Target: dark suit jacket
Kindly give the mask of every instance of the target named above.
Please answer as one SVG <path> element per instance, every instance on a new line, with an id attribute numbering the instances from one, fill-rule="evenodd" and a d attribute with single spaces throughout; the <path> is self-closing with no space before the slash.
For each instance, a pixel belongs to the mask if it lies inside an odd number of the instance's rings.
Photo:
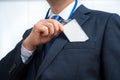
<path id="1" fill-rule="evenodd" d="M 21 52 L 21 44 L 24 39 L 28 36 L 31 31 L 31 29 L 26 31 L 26 32 L 23 37 L 23 40 L 17 44 L 17 46 L 5 57 L 1 60 L 0 65 L 0 80 L 11 80 L 120 80 L 120 18 L 119 16 L 115 14 L 98 11 L 88 9 L 81 5 L 76 11 L 73 15 L 72 18 L 76 19 L 79 24 L 80 25 L 81 25 L 83 29 L 90 39 L 84 42 L 69 42 L 65 35 L 62 32 L 59 36 L 55 41 L 51 47 L 47 55 L 43 60 L 42 56 L 42 54 L 44 50 L 44 45 L 39 45 L 34 53 L 34 55 L 25 63 L 27 64 L 23 64 L 20 56 Z"/>

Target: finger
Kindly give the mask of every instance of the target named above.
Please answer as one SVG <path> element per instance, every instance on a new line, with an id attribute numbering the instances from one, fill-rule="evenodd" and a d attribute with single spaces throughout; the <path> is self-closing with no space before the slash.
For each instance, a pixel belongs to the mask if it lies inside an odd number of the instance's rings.
<path id="1" fill-rule="evenodd" d="M 60 22 L 58 25 L 59 25 L 59 31 L 63 32 L 61 31 L 65 30 L 63 28 L 63 26 Z"/>
<path id="2" fill-rule="evenodd" d="M 48 22 L 52 23 L 54 26 L 54 35 L 58 34 L 60 27 L 59 29 L 59 24 L 62 24 L 57 21 L 52 19 L 49 19 Z"/>
<path id="3" fill-rule="evenodd" d="M 40 20 L 36 25 L 35 24 L 36 28 L 41 28 L 38 30 L 45 31 L 43 30 L 47 30 L 48 31 L 49 35 L 53 35 L 54 33 L 54 28 L 53 24 L 47 21 L 47 19 L 45 20 Z M 47 29 L 44 29 L 44 27 L 47 27 Z M 45 32 L 45 33 L 46 36 L 47 32 Z M 43 33 L 44 33 L 43 31 L 42 34 Z"/>
<path id="4" fill-rule="evenodd" d="M 43 26 L 39 28 L 40 32 L 40 34 L 42 37 L 50 35 L 49 34 L 49 32 L 48 27 L 44 26 Z"/>
<path id="5" fill-rule="evenodd" d="M 63 26 L 60 22 L 56 21 L 57 22 L 53 23 L 55 27 L 56 32 L 55 35 L 61 33 L 63 30 Z"/>
<path id="6" fill-rule="evenodd" d="M 48 22 L 47 21 L 44 25 L 48 28 L 49 34 L 51 37 L 54 33 L 54 25 L 52 23 Z"/>

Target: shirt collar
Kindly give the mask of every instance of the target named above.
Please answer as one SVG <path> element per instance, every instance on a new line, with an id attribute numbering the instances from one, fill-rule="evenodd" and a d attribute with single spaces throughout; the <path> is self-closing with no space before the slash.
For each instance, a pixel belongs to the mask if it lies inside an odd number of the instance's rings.
<path id="1" fill-rule="evenodd" d="M 63 11 L 56 15 L 62 16 L 61 17 L 65 20 L 67 20 L 71 12 L 71 10 L 72 10 L 75 3 L 75 2 L 74 0 L 71 4 L 66 7 Z M 55 14 L 50 11 L 50 18 L 55 15 L 57 14 Z M 76 10 L 78 6 L 79 5 L 77 5 Z"/>

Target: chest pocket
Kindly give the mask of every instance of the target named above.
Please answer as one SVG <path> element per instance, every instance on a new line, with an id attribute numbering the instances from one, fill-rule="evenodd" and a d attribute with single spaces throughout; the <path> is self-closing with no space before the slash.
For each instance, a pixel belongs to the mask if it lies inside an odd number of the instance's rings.
<path id="1" fill-rule="evenodd" d="M 69 42 L 65 45 L 64 49 L 95 49 L 96 45 L 96 42 L 94 41 L 87 41 L 83 42 Z"/>

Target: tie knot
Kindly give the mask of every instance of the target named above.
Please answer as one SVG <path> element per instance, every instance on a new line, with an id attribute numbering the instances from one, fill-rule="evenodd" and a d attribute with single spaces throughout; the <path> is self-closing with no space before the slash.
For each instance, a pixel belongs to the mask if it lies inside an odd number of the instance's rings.
<path id="1" fill-rule="evenodd" d="M 57 15 L 55 15 L 50 18 L 58 21 L 62 24 L 64 25 L 68 23 L 71 19 L 67 20 L 64 20 L 61 16 Z"/>
<path id="2" fill-rule="evenodd" d="M 54 19 L 59 21 L 61 17 L 58 15 L 54 15 L 54 17 L 53 15 L 51 19 Z"/>
<path id="3" fill-rule="evenodd" d="M 60 23 L 64 22 L 64 19 L 58 15 L 54 15 L 54 17 L 53 15 L 51 19 L 53 19 L 59 21 Z"/>

